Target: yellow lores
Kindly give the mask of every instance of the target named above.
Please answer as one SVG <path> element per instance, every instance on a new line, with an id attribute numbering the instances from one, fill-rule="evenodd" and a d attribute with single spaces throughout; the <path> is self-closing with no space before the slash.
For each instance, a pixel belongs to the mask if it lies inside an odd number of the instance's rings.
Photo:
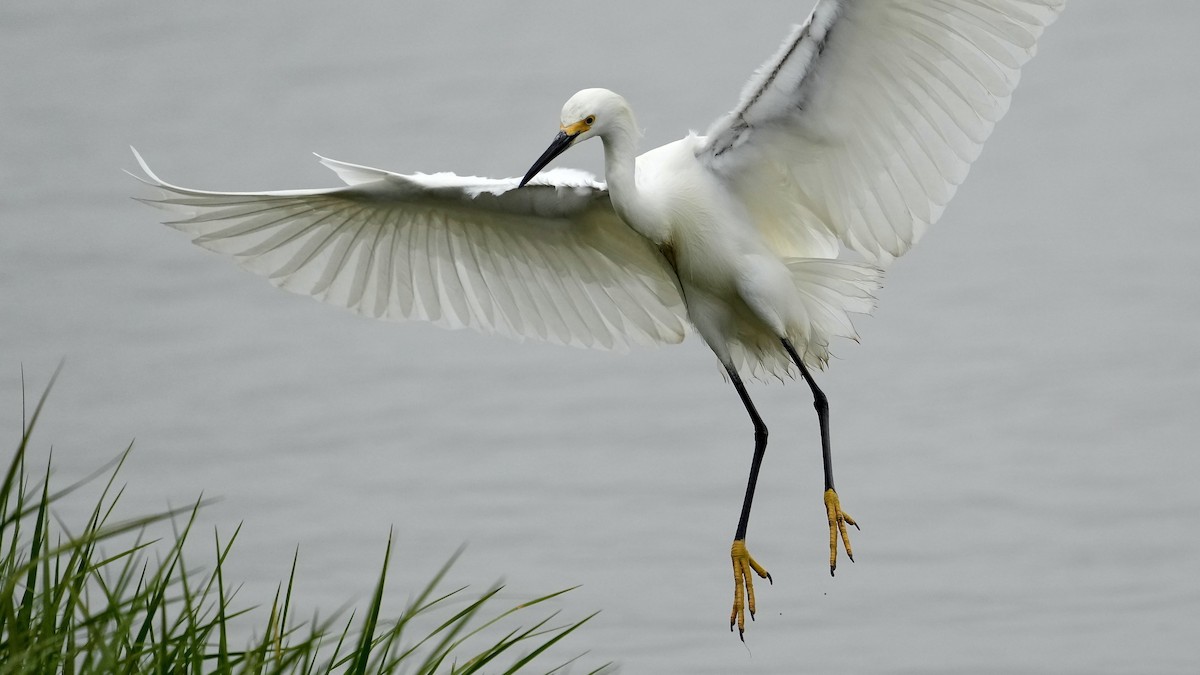
<path id="1" fill-rule="evenodd" d="M 562 132 L 572 137 L 590 130 L 596 119 L 593 114 L 579 121 L 569 125 L 564 125 L 560 127 Z"/>

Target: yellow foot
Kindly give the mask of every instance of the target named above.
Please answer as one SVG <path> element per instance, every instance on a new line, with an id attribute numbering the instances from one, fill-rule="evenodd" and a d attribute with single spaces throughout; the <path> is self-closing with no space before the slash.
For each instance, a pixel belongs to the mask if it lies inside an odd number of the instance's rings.
<path id="1" fill-rule="evenodd" d="M 735 585 L 735 593 L 733 607 L 730 618 L 730 630 L 737 626 L 740 638 L 744 641 L 744 631 L 745 625 L 744 610 L 748 609 L 751 619 L 754 620 L 755 608 L 755 601 L 752 571 L 762 578 L 773 584 L 770 574 L 750 556 L 746 548 L 744 540 L 734 540 L 731 549 L 731 554 Z"/>
<path id="2" fill-rule="evenodd" d="M 837 494 L 834 490 L 830 489 L 824 492 L 824 501 L 826 506 L 830 531 L 830 568 L 832 577 L 836 568 L 838 549 L 837 545 L 839 533 L 847 554 L 852 563 L 854 559 L 846 525 L 853 525 L 856 529 L 860 529 L 855 521 L 847 514 L 842 511 Z"/>

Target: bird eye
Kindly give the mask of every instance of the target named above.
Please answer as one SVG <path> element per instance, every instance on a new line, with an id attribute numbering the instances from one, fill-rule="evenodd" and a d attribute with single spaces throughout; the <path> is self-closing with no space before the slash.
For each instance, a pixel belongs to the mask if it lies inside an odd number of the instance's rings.
<path id="1" fill-rule="evenodd" d="M 589 115 L 589 116 L 585 118 L 584 122 L 588 125 L 590 126 L 590 125 L 594 124 L 596 119 L 594 115 Z"/>

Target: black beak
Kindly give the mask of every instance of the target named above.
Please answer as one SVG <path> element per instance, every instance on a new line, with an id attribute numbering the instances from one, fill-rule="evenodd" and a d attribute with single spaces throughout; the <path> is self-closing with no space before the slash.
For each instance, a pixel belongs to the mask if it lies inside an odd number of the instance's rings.
<path id="1" fill-rule="evenodd" d="M 555 158 L 571 146 L 572 143 L 578 134 L 569 135 L 563 131 L 560 131 L 547 149 L 537 160 L 529 170 L 521 181 L 518 187 L 523 187 L 547 165 Z"/>

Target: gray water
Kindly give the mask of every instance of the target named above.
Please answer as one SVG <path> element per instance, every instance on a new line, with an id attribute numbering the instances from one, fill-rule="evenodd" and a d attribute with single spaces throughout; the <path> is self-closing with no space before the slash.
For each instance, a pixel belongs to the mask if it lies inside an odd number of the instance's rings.
<path id="1" fill-rule="evenodd" d="M 731 592 L 728 553 L 753 441 L 743 410 L 702 342 L 620 356 L 364 319 L 276 289 L 156 223 L 160 214 L 128 198 L 145 192 L 126 175 L 133 143 L 165 179 L 202 189 L 249 190 L 335 185 L 308 152 L 396 170 L 519 176 L 550 140 L 562 100 L 583 86 L 606 86 L 626 94 L 654 146 L 706 125 L 733 104 L 745 78 L 808 9 L 808 2 L 733 3 L 694 14 L 694 2 L 551 3 L 258 3 L 4 2 L 0 12 L 0 432 L 12 444 L 20 431 L 20 367 L 33 396 L 63 357 L 67 362 L 35 444 L 40 458 L 53 446 L 60 481 L 82 477 L 137 438 L 127 469 L 126 516 L 212 495 L 199 530 L 243 528 L 226 576 L 245 580 L 244 603 L 266 603 L 299 545 L 298 590 L 305 612 L 367 597 L 391 526 L 398 541 L 390 583 L 398 605 L 465 541 L 469 547 L 447 582 L 482 589 L 503 576 L 512 601 L 582 583 L 558 605 L 568 619 L 603 610 L 561 653 L 590 649 L 585 665 L 616 659 L 631 673 L 1194 673 L 1200 670 L 1200 504 L 1197 411 L 1200 400 L 1200 229 L 1197 216 L 1200 2 L 1076 0 L 1045 38 L 1006 117 L 943 220 L 889 275 L 876 316 L 859 321 L 862 344 L 844 343 L 820 381 L 832 401 L 838 483 L 844 506 L 863 526 L 853 537 L 858 560 L 829 578 L 816 425 L 805 386 L 757 385 L 751 391 L 773 431 L 750 530 L 750 548 L 774 575 L 744 646 L 725 630 Z M 599 145 L 571 152 L 566 164 L 598 171 Z"/>

